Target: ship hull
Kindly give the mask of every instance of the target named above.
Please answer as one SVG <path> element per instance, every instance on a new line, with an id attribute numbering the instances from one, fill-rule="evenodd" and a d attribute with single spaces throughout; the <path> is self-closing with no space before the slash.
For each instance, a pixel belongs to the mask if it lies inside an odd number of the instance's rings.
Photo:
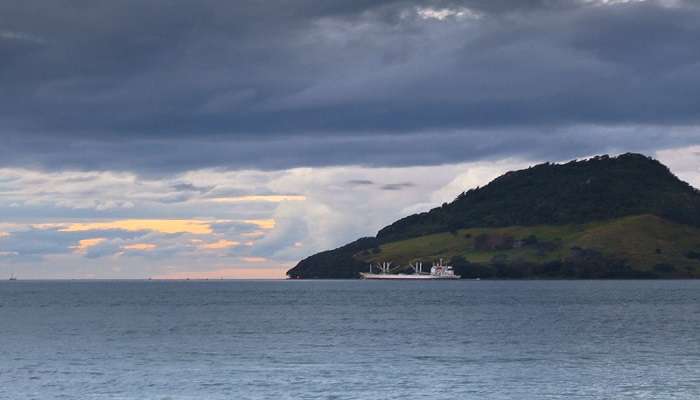
<path id="1" fill-rule="evenodd" d="M 453 280 L 460 279 L 460 275 L 449 275 L 445 276 L 433 275 L 420 275 L 412 274 L 414 275 L 402 274 L 380 274 L 360 273 L 362 279 L 373 280 Z"/>

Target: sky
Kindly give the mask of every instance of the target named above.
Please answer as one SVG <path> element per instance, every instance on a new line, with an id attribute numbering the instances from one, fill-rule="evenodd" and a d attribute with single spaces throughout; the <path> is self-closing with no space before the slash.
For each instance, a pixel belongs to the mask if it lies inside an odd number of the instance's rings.
<path id="1" fill-rule="evenodd" d="M 302 258 L 375 233 L 379 228 L 409 214 L 430 209 L 505 172 L 545 161 L 564 161 L 600 154 L 639 152 L 661 159 L 681 178 L 700 188 L 700 2 L 688 0 L 396 0 L 198 1 L 172 0 L 26 0 L 0 2 L 0 277 L 13 274 L 25 278 L 277 278 Z"/>

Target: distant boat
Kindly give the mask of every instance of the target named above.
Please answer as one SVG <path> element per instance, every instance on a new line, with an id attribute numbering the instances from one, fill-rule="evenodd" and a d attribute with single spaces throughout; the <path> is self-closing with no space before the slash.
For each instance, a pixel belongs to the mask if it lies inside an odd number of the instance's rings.
<path id="1" fill-rule="evenodd" d="M 361 272 L 360 274 L 362 279 L 391 280 L 432 280 L 455 279 L 461 279 L 460 275 L 455 274 L 452 266 L 444 265 L 442 259 L 438 263 L 434 263 L 429 273 L 424 273 L 422 269 L 422 262 L 419 262 L 414 265 L 410 264 L 408 265 L 414 269 L 414 274 L 407 274 L 399 273 L 397 274 L 391 273 L 391 262 L 379 264 L 380 273 L 373 273 L 371 263 L 370 265 L 370 273 Z"/>
<path id="2" fill-rule="evenodd" d="M 13 274 L 11 274 L 9 278 L 10 281 L 16 281 L 17 279 L 17 277 Z"/>

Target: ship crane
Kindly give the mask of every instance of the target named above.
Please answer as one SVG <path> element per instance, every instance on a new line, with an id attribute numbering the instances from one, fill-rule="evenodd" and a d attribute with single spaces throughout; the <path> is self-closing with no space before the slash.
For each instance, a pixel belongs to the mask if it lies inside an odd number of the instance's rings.
<path id="1" fill-rule="evenodd" d="M 392 262 L 383 262 L 377 264 L 377 267 L 382 274 L 387 274 L 391 273 L 391 269 L 390 269 Z M 370 274 L 373 274 L 372 270 L 373 264 L 370 263 L 369 268 Z"/>
<path id="2" fill-rule="evenodd" d="M 409 266 L 413 269 L 415 274 L 419 275 L 423 274 L 422 265 L 423 265 L 421 261 L 419 261 L 414 264 L 410 263 L 409 262 Z"/>
<path id="3" fill-rule="evenodd" d="M 382 265 L 382 270 L 384 274 L 386 274 L 390 273 L 390 267 L 392 263 L 391 261 L 387 262 L 383 262 Z"/>

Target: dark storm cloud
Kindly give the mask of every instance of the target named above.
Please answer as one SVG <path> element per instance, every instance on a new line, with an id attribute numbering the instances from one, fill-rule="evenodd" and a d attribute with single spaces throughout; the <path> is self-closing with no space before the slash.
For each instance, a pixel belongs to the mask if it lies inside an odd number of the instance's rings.
<path id="1" fill-rule="evenodd" d="M 415 187 L 415 184 L 408 182 L 401 182 L 397 183 L 392 183 L 382 184 L 379 189 L 387 191 L 399 191 L 408 188 Z M 345 183 L 350 186 L 371 186 L 375 184 L 375 182 L 370 180 L 360 179 L 355 180 L 349 180 Z"/>
<path id="2" fill-rule="evenodd" d="M 177 183 L 170 186 L 175 190 L 179 192 L 192 192 L 200 194 L 204 194 L 214 189 L 214 186 L 206 186 L 208 187 L 197 186 L 190 183 Z"/>
<path id="3" fill-rule="evenodd" d="M 399 191 L 408 188 L 414 187 L 416 185 L 415 184 L 408 182 L 402 182 L 398 183 L 392 183 L 383 185 L 379 188 L 382 190 L 391 191 Z"/>
<path id="4" fill-rule="evenodd" d="M 354 180 L 350 180 L 346 181 L 346 184 L 350 186 L 369 186 L 374 184 L 374 182 L 370 180 L 364 179 L 352 179 Z"/>
<path id="5" fill-rule="evenodd" d="M 427 1 L 189 1 L 40 1 L 0 2 L 0 133 L 4 145 L 0 152 L 4 164 L 54 168 L 113 169 L 165 172 L 208 166 L 271 168 L 335 164 L 410 165 L 459 161 L 495 156 L 547 154 L 562 157 L 632 147 L 644 149 L 699 142 L 700 134 L 692 130 L 679 135 L 667 134 L 675 127 L 693 127 L 698 123 L 700 94 L 700 6 L 690 1 L 652 1 L 607 5 L 594 1 L 521 0 Z M 614 127 L 629 127 L 619 134 Z"/>

